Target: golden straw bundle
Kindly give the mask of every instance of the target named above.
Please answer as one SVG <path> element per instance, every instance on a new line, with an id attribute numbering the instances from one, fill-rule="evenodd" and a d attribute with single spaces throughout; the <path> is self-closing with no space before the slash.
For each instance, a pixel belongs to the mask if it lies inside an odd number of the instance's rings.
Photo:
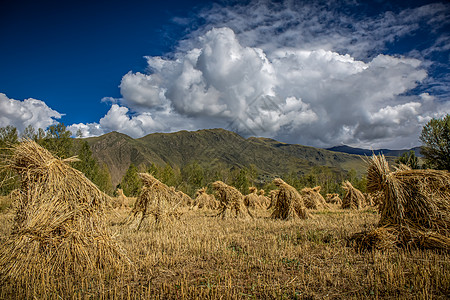
<path id="1" fill-rule="evenodd" d="M 253 209 L 262 209 L 262 205 L 260 201 L 260 197 L 258 196 L 257 191 L 258 191 L 256 187 L 249 187 L 249 189 L 250 193 L 244 197 L 244 203 L 248 208 Z"/>
<path id="2" fill-rule="evenodd" d="M 326 202 L 330 204 L 333 204 L 341 206 L 342 205 L 342 201 L 339 196 L 339 194 L 335 193 L 328 193 L 326 196 Z"/>
<path id="3" fill-rule="evenodd" d="M 33 141 L 25 141 L 13 147 L 13 152 L 6 162 L 6 168 L 13 170 L 17 173 L 21 183 L 20 192 L 17 193 L 16 216 L 13 232 L 7 241 L 0 249 L 0 273 L 2 278 L 30 286 L 37 285 L 43 288 L 50 287 L 61 290 L 59 279 L 63 276 L 79 279 L 84 278 L 100 278 L 104 274 L 113 273 L 130 263 L 126 254 L 106 229 L 104 211 L 110 207 L 111 198 L 103 193 L 79 171 L 69 166 L 67 162 L 75 160 L 73 158 L 64 160 L 56 158 L 48 151 Z"/>
<path id="4" fill-rule="evenodd" d="M 265 191 L 262 189 L 261 188 L 258 192 L 259 201 L 264 208 L 266 208 L 270 206 L 270 198 L 266 196 L 265 195 Z"/>
<path id="5" fill-rule="evenodd" d="M 212 184 L 214 190 L 215 190 L 220 202 L 219 212 L 218 216 L 220 216 L 225 219 L 230 217 L 239 218 L 246 218 L 253 217 L 246 206 L 244 204 L 243 195 L 235 188 L 226 184 L 221 181 L 217 181 Z"/>
<path id="6" fill-rule="evenodd" d="M 215 209 L 219 207 L 219 202 L 215 199 L 214 195 L 210 195 L 206 193 L 207 188 L 205 186 L 204 188 L 198 189 L 196 192 L 195 197 L 192 208 L 195 209 L 204 209 L 202 208 L 211 209 Z"/>
<path id="7" fill-rule="evenodd" d="M 345 181 L 344 183 L 343 181 L 342 187 L 346 192 L 344 198 L 343 196 L 341 208 L 344 209 L 360 209 L 364 207 L 365 205 L 365 198 L 362 192 L 355 188 L 353 186 L 349 181 Z"/>
<path id="8" fill-rule="evenodd" d="M 368 191 L 372 193 L 381 193 L 382 199 L 379 208 L 381 216 L 378 226 L 396 236 L 396 246 L 415 246 L 426 248 L 450 249 L 450 175 L 448 171 L 426 170 L 412 170 L 404 168 L 391 172 L 385 157 L 381 156 L 372 156 L 369 161 L 368 176 Z"/>
<path id="9" fill-rule="evenodd" d="M 318 186 L 314 188 L 308 188 L 306 187 L 301 190 L 301 195 L 304 201 L 306 208 L 311 209 L 323 209 L 328 208 L 328 206 L 320 192 L 321 187 L 319 186 Z"/>
<path id="10" fill-rule="evenodd" d="M 270 218 L 287 220 L 292 219 L 305 219 L 309 217 L 309 215 L 306 210 L 303 200 L 301 196 L 296 189 L 286 183 L 280 178 L 273 179 L 274 184 L 278 186 L 279 190 L 278 192 L 274 194 L 274 199 L 272 203 L 274 210 Z"/>
<path id="11" fill-rule="evenodd" d="M 149 216 L 153 217 L 152 225 L 160 226 L 164 223 L 169 222 L 179 217 L 181 214 L 179 207 L 182 202 L 180 195 L 176 192 L 174 188 L 170 188 L 148 173 L 138 173 L 144 185 L 126 222 L 130 223 L 134 223 L 134 220 L 138 220 L 137 227 L 138 231 L 143 225 L 147 224 L 143 221 L 148 221 Z"/>
<path id="12" fill-rule="evenodd" d="M 117 209 L 129 209 L 128 203 L 128 199 L 123 192 L 123 190 L 121 189 L 117 189 L 117 196 L 114 202 L 113 206 Z"/>

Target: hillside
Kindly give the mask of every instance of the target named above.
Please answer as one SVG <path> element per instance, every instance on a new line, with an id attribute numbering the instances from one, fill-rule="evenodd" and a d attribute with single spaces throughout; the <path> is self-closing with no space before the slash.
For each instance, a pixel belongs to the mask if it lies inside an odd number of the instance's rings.
<path id="1" fill-rule="evenodd" d="M 167 163 L 180 167 L 196 161 L 206 168 L 215 167 L 245 167 L 253 164 L 263 176 L 271 177 L 288 173 L 293 171 L 303 175 L 316 166 L 326 166 L 337 172 L 345 172 L 353 168 L 360 174 L 365 171 L 364 163 L 360 156 L 328 151 L 323 149 L 283 143 L 270 139 L 253 137 L 246 139 L 235 133 L 222 129 L 207 129 L 192 132 L 186 131 L 171 133 L 154 133 L 138 139 L 134 139 L 121 133 L 113 132 L 97 137 L 85 139 L 90 145 L 94 155 L 101 163 L 105 163 L 110 169 L 113 185 L 118 184 L 131 162 L 136 165 L 149 165 L 153 163 L 162 166 Z"/>

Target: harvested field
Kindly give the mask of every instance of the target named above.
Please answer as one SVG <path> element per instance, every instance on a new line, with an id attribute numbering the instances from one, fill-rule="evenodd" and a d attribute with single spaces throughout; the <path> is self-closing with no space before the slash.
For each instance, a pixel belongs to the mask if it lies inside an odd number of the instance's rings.
<path id="1" fill-rule="evenodd" d="M 122 247 L 133 267 L 117 268 L 115 273 L 109 273 L 107 268 L 93 268 L 85 270 L 81 264 L 77 266 L 78 277 L 68 272 L 58 273 L 57 278 L 46 276 L 30 281 L 30 276 L 17 277 L 20 283 L 3 278 L 0 299 L 248 299 L 447 299 L 450 294 L 450 253 L 445 249 L 431 249 L 390 247 L 399 241 L 399 235 L 385 224 L 385 220 L 396 220 L 398 216 L 392 213 L 388 219 L 373 206 L 357 210 L 330 208 L 307 211 L 299 193 L 281 180 L 276 180 L 279 191 L 273 192 L 274 198 L 272 208 L 258 211 L 258 216 L 242 218 L 237 217 L 241 212 L 247 217 L 242 195 L 235 189 L 220 182 L 215 183 L 222 205 L 220 210 L 189 210 L 186 206 L 182 214 L 171 220 L 170 226 L 161 226 L 157 229 L 133 231 L 122 222 L 130 215 L 126 209 L 119 209 L 111 213 L 105 210 L 102 232 L 113 233 L 114 242 Z M 141 199 L 125 198 L 125 206 L 153 210 L 155 197 L 171 207 L 181 202 L 180 198 L 172 199 L 173 192 L 150 177 L 142 176 L 147 188 L 160 187 Z M 0 212 L 0 245 L 6 245 L 16 231 L 17 217 L 10 201 L 0 198 L 3 208 Z M 363 250 L 354 237 L 362 232 L 366 240 L 383 241 L 378 247 Z M 428 212 L 430 229 L 441 229 L 439 217 Z M 423 215 L 409 215 L 408 205 L 404 204 L 403 213 L 409 216 L 408 223 Z M 56 236 L 62 231 L 54 231 L 49 238 L 63 240 L 66 236 Z M 297 215 L 285 219 L 273 218 L 275 211 L 281 216 Z M 28 211 L 19 221 L 26 222 L 33 211 Z M 158 207 L 158 213 L 167 213 L 166 206 Z M 217 218 L 219 212 L 233 217 Z M 98 279 L 93 285 L 92 276 L 93 270 Z M 50 266 L 44 262 L 39 262 L 43 269 Z M 383 205 L 393 206 L 384 200 Z M 306 219 L 301 218 L 301 214 L 308 215 Z M 415 177 L 414 181 L 423 182 Z"/>
<path id="2" fill-rule="evenodd" d="M 450 292 L 450 254 L 428 250 L 406 250 L 402 249 L 385 251 L 359 252 L 347 241 L 353 234 L 376 226 L 379 216 L 374 208 L 359 210 L 327 210 L 312 212 L 312 219 L 288 221 L 270 219 L 270 210 L 262 217 L 245 220 L 232 218 L 222 219 L 214 217 L 214 212 L 201 210 L 187 211 L 175 224 L 156 231 L 132 231 L 118 223 L 127 216 L 127 211 L 119 211 L 120 216 L 109 217 L 109 226 L 137 266 L 136 274 L 124 272 L 120 277 L 107 279 L 101 290 L 91 290 L 87 282 L 70 282 L 70 278 L 61 278 L 68 287 L 67 294 L 61 298 L 75 298 L 190 299 L 194 298 L 223 299 L 267 298 L 272 299 L 350 299 L 377 298 L 445 299 Z M 51 290 L 41 290 L 36 286 L 28 291 L 18 291 L 7 285 L 2 287 L 0 294 L 1 299 L 23 299 L 23 295 L 56 298 Z M 7 225 L 12 218 L 13 214 L 1 213 L 0 222 Z M 11 230 L 10 226 L 3 226 L 0 233 L 2 243 Z"/>

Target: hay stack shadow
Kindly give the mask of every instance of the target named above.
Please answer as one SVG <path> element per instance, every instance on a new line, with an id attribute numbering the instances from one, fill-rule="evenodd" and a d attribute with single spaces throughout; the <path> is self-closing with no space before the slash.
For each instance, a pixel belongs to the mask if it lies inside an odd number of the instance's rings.
<path id="1" fill-rule="evenodd" d="M 53 287 L 61 291 L 62 279 L 87 280 L 91 278 L 98 283 L 104 275 L 117 272 L 131 263 L 125 252 L 106 229 L 105 211 L 110 209 L 112 201 L 110 197 L 102 192 L 79 171 L 68 165 L 74 158 L 62 160 L 56 157 L 33 141 L 24 141 L 13 148 L 13 154 L 6 160 L 6 168 L 15 171 L 18 175 L 21 185 L 18 193 L 13 231 L 7 242 L 0 247 L 0 272 L 3 279 L 15 281 L 19 285 L 35 285 L 42 289 Z"/>
<path id="2" fill-rule="evenodd" d="M 380 220 L 378 224 L 378 228 L 372 231 L 357 234 L 354 238 L 360 248 L 374 248 L 383 249 L 395 247 L 412 247 L 450 250 L 450 175 L 448 171 L 426 170 L 413 170 L 403 167 L 395 171 L 390 171 L 389 166 L 385 158 L 381 156 L 372 156 L 369 160 L 367 190 L 372 193 L 381 193 L 382 197 L 379 204 Z"/>

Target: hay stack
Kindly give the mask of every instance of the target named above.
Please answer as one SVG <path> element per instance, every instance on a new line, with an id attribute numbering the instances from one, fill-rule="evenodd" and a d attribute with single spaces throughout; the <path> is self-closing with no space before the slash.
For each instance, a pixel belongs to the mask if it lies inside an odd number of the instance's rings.
<path id="1" fill-rule="evenodd" d="M 129 209 L 128 203 L 128 199 L 123 192 L 123 189 L 117 189 L 116 194 L 117 192 L 117 196 L 115 200 L 113 205 L 115 209 Z"/>
<path id="2" fill-rule="evenodd" d="M 384 156 L 372 156 L 368 170 L 368 191 L 372 193 L 381 192 L 383 198 L 379 207 L 381 216 L 378 226 L 388 232 L 396 237 L 396 246 L 402 246 L 410 245 L 425 248 L 436 248 L 450 250 L 450 173 L 446 171 L 401 169 L 391 172 Z M 383 237 L 371 242 L 377 246 L 382 242 Z"/>
<path id="3" fill-rule="evenodd" d="M 253 217 L 244 203 L 244 198 L 242 194 L 235 188 L 226 184 L 221 181 L 215 181 L 212 185 L 217 194 L 218 198 L 220 202 L 219 213 L 217 216 L 220 216 L 225 219 L 230 217 L 239 218 L 246 218 Z"/>
<path id="4" fill-rule="evenodd" d="M 365 198 L 362 192 L 352 186 L 352 185 L 349 181 L 345 181 L 344 183 L 343 181 L 342 187 L 346 192 L 344 198 L 342 199 L 342 203 L 341 208 L 344 209 L 360 209 L 364 207 L 365 205 Z"/>
<path id="5" fill-rule="evenodd" d="M 192 204 L 192 198 L 188 195 L 181 191 L 176 191 L 176 193 L 181 200 L 181 205 L 184 206 L 191 206 Z"/>
<path id="6" fill-rule="evenodd" d="M 106 229 L 104 211 L 110 207 L 111 199 L 101 191 L 79 171 L 69 166 L 67 162 L 74 161 L 74 158 L 64 160 L 56 158 L 48 151 L 33 141 L 25 141 L 13 147 L 13 152 L 6 162 L 6 168 L 17 172 L 21 185 L 17 200 L 15 224 L 11 237 L 0 247 L 0 273 L 2 278 L 16 283 L 45 288 L 52 284 L 52 288 L 61 289 L 60 279 L 70 277 L 75 279 L 90 278 L 99 280 L 105 274 L 116 271 L 130 262 L 125 253 Z"/>
<path id="7" fill-rule="evenodd" d="M 318 186 L 314 188 L 308 188 L 306 187 L 300 191 L 305 204 L 306 208 L 311 209 L 316 209 L 314 210 L 328 208 L 328 206 L 320 192 L 321 187 L 319 186 Z"/>
<path id="8" fill-rule="evenodd" d="M 167 186 L 148 173 L 138 173 L 144 185 L 129 216 L 126 221 L 130 224 L 137 220 L 137 231 L 144 225 L 148 225 L 143 221 L 148 221 L 149 216 L 153 216 L 153 221 L 149 224 L 159 226 L 165 223 L 170 222 L 181 215 L 179 208 L 182 202 L 181 198 L 174 189 Z"/>
<path id="9" fill-rule="evenodd" d="M 292 219 L 305 219 L 309 217 L 309 216 L 304 205 L 303 199 L 296 189 L 286 183 L 280 178 L 273 179 L 274 184 L 278 186 L 279 190 L 278 192 L 274 194 L 274 200 L 271 204 L 274 206 L 274 210 L 270 218 L 287 220 Z"/>
<path id="10" fill-rule="evenodd" d="M 219 203 L 220 202 L 215 199 L 214 195 L 210 195 L 206 193 L 207 188 L 205 187 L 196 191 L 195 195 L 195 199 L 194 199 L 192 208 L 195 209 L 216 209 L 219 207 Z"/>
<path id="11" fill-rule="evenodd" d="M 269 193 L 270 198 L 269 199 L 270 203 L 267 207 L 267 209 L 269 209 L 275 206 L 277 196 L 279 192 L 279 190 L 271 190 Z"/>
<path id="12" fill-rule="evenodd" d="M 333 204 L 341 206 L 342 205 L 342 201 L 339 196 L 339 194 L 335 193 L 328 193 L 326 196 L 326 202 L 330 204 Z"/>
<path id="13" fill-rule="evenodd" d="M 250 193 L 244 197 L 244 203 L 248 208 L 256 210 L 259 209 L 263 209 L 261 201 L 260 203 L 260 198 L 257 193 L 258 191 L 256 187 L 249 187 L 249 189 Z"/>
<path id="14" fill-rule="evenodd" d="M 270 206 L 271 201 L 269 197 L 265 196 L 265 192 L 263 189 L 259 190 L 257 194 L 258 194 L 259 200 L 259 201 L 264 208 L 266 208 Z"/>

